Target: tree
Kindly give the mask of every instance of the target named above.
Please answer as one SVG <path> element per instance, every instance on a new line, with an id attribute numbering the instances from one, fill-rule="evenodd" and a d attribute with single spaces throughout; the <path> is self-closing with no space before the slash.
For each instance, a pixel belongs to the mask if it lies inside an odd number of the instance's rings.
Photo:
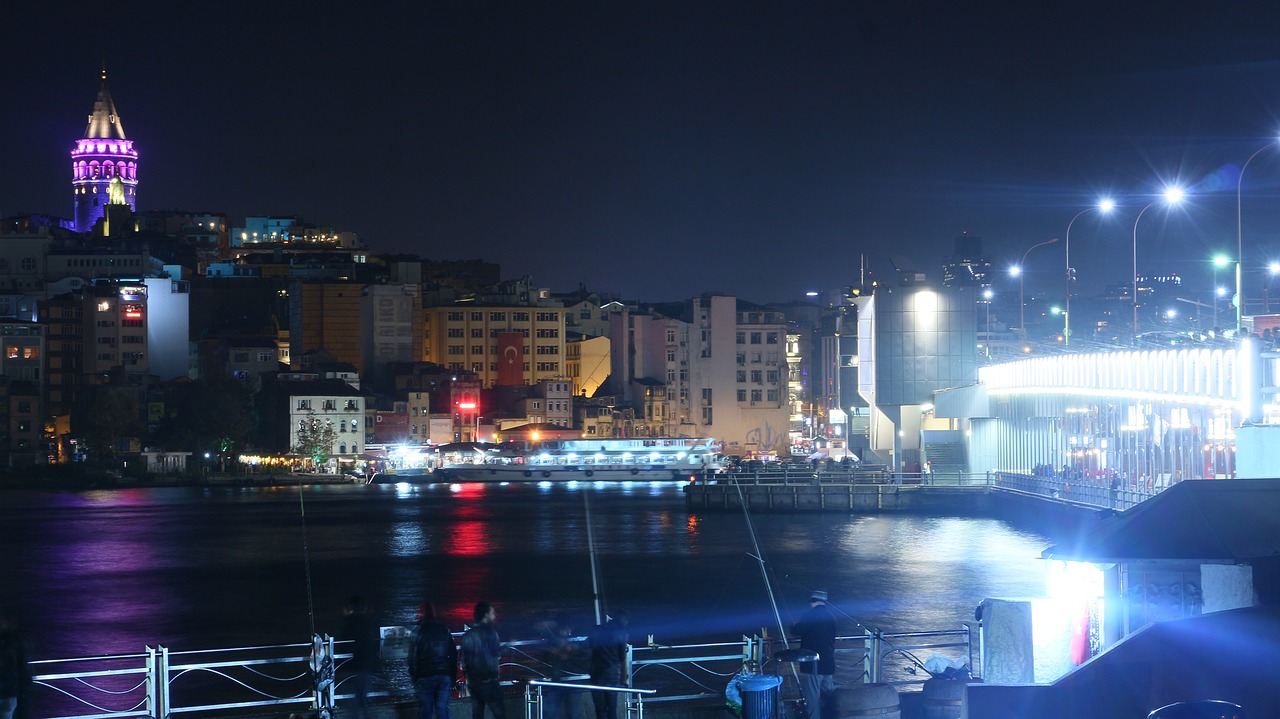
<path id="1" fill-rule="evenodd" d="M 172 447 L 197 452 L 212 450 L 221 453 L 232 452 L 237 445 L 242 445 L 249 436 L 254 424 L 253 403 L 251 389 L 247 383 L 228 377 L 215 376 L 176 384 L 168 392 L 165 422 L 161 431 L 162 439 Z"/>
<path id="2" fill-rule="evenodd" d="M 73 414 L 73 431 L 94 457 L 105 460 L 115 456 L 121 440 L 129 438 L 139 438 L 143 429 L 139 404 L 132 393 L 124 389 L 106 386 L 99 386 L 82 393 Z"/>
<path id="3" fill-rule="evenodd" d="M 310 411 L 305 419 L 301 420 L 297 435 L 297 440 L 293 448 L 293 452 L 301 456 L 310 458 L 315 465 L 321 465 L 328 461 L 333 451 L 333 447 L 337 439 L 337 433 L 331 420 L 318 418 Z"/>

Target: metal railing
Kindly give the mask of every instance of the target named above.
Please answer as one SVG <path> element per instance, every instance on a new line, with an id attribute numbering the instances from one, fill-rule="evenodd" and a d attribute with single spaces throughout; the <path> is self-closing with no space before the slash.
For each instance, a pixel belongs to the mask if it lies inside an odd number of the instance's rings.
<path id="1" fill-rule="evenodd" d="M 1117 481 L 1114 485 L 1108 480 L 1092 480 L 1085 478 L 1067 480 L 1058 475 L 1032 475 L 1009 472 L 996 472 L 993 486 L 1074 504 L 1123 511 L 1157 495 L 1169 486 L 1153 483 L 1137 484 Z"/>
<path id="2" fill-rule="evenodd" d="M 643 696 L 655 694 L 657 689 L 641 689 L 587 684 L 572 682 L 559 682 L 544 680 L 529 680 L 524 687 L 525 719 L 543 719 L 543 688 L 564 689 L 570 691 L 590 691 L 622 694 L 624 701 L 624 718 L 629 719 L 644 719 L 644 709 Z"/>
<path id="3" fill-rule="evenodd" d="M 321 719 L 331 718 L 338 701 L 353 698 L 340 687 L 353 676 L 343 668 L 352 654 L 339 652 L 350 644 L 317 634 L 310 643 L 174 652 L 164 647 L 147 648 L 143 653 L 31 662 L 35 682 L 26 699 L 34 719 L 169 719 L 181 714 L 228 715 L 256 709 L 308 710 Z M 546 676 L 549 667 L 538 654 L 545 643 L 539 640 L 516 641 L 503 645 L 514 655 L 502 664 L 504 686 L 525 685 L 526 702 L 533 701 L 541 712 L 541 696 L 530 698 L 531 687 L 569 687 L 580 690 L 617 692 L 626 696 L 628 719 L 643 719 L 643 696 L 651 696 L 649 702 L 678 702 L 722 697 L 731 678 L 742 673 L 784 674 L 786 667 L 772 657 L 787 645 L 781 640 L 745 635 L 739 642 L 663 645 L 653 641 L 628 647 L 624 687 L 606 687 L 575 681 L 551 682 Z M 837 638 L 837 674 L 839 681 L 876 681 L 902 685 L 920 684 L 928 677 L 915 653 L 930 649 L 977 667 L 972 628 L 931 632 L 890 633 L 877 631 Z M 384 654 L 384 673 L 382 688 L 369 696 L 397 702 L 415 700 L 412 688 L 399 674 L 406 674 L 403 664 Z M 652 688 L 634 688 L 637 678 Z"/>
<path id="4" fill-rule="evenodd" d="M 934 471 L 930 472 L 904 472 L 892 473 L 882 469 L 869 471 L 855 468 L 846 470 L 840 468 L 812 470 L 803 465 L 791 465 L 780 463 L 779 467 L 756 470 L 704 474 L 698 477 L 699 482 L 726 484 L 799 486 L 864 484 L 871 485 L 913 484 L 939 486 L 981 486 L 989 484 L 992 480 L 991 472 Z"/>

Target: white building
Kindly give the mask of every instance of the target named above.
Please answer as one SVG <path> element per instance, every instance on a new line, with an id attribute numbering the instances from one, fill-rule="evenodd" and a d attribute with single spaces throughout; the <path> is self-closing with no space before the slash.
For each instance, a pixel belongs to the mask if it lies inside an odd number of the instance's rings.
<path id="1" fill-rule="evenodd" d="M 784 452 L 789 446 L 789 408 L 786 401 L 785 322 L 782 313 L 741 301 L 732 296 L 714 295 L 696 298 L 687 303 L 652 308 L 643 314 L 624 309 L 614 315 L 613 342 L 613 372 L 624 388 L 624 401 L 648 411 L 664 412 L 662 433 L 671 436 L 710 436 L 722 441 L 727 454 Z M 665 384 L 665 402 L 650 401 L 654 380 Z"/>

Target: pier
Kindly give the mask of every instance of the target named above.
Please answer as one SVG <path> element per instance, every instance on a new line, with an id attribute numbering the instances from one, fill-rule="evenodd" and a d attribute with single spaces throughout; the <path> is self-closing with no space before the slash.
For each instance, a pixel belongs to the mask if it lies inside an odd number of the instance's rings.
<path id="1" fill-rule="evenodd" d="M 797 471 L 783 466 L 780 470 L 702 475 L 683 488 L 687 511 L 743 510 L 777 511 L 998 513 L 1025 507 L 1035 512 L 1065 513 L 1123 511 L 1167 489 L 1171 484 L 1128 484 L 1113 486 L 1099 482 L 1073 481 L 1060 476 L 1002 472 L 893 475 L 882 471 Z"/>

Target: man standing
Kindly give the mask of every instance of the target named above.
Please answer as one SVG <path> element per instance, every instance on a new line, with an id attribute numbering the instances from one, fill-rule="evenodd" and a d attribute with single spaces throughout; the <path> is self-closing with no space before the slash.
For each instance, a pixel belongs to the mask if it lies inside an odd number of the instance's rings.
<path id="1" fill-rule="evenodd" d="M 559 614 L 552 623 L 544 628 L 545 636 L 544 641 L 548 657 L 549 672 L 548 677 L 552 681 L 563 682 L 570 673 L 569 665 L 573 652 L 573 645 L 570 641 L 573 631 L 571 619 L 565 614 Z M 575 690 L 563 687 L 543 687 L 542 692 L 544 719 L 573 719 L 577 716 Z"/>
<path id="2" fill-rule="evenodd" d="M 472 700 L 473 710 L 472 719 L 483 719 L 486 705 L 495 719 L 505 719 L 505 702 L 499 679 L 501 643 L 493 626 L 496 619 L 496 612 L 490 604 L 482 601 L 477 603 L 473 612 L 475 625 L 464 633 L 462 640 L 462 662 Z"/>
<path id="3" fill-rule="evenodd" d="M 445 625 L 436 620 L 436 613 L 433 605 L 429 601 L 420 607 L 420 617 L 408 664 L 415 692 L 419 702 L 419 719 L 432 719 L 433 709 L 437 719 L 449 719 L 451 689 L 457 665 L 457 649 L 451 634 Z"/>
<path id="4" fill-rule="evenodd" d="M 623 669 L 625 665 L 629 638 L 627 627 L 629 623 L 629 612 L 620 609 L 607 623 L 596 628 L 590 638 L 590 679 L 593 684 L 601 686 L 623 686 Z M 607 691 L 593 691 L 592 696 L 596 719 L 615 719 L 618 693 Z"/>
<path id="5" fill-rule="evenodd" d="M 368 612 L 365 600 L 362 596 L 356 595 L 350 598 L 344 610 L 344 620 L 341 632 L 341 639 L 352 641 L 352 656 L 347 666 L 352 673 L 353 691 L 355 701 L 353 714 L 355 719 L 365 719 L 368 711 L 368 695 L 372 687 L 373 677 L 378 661 L 380 641 L 379 630 Z"/>
<path id="6" fill-rule="evenodd" d="M 801 663 L 800 674 L 800 684 L 807 711 L 807 719 L 821 719 L 826 713 L 822 710 L 834 692 L 836 619 L 827 605 L 828 596 L 825 590 L 814 590 L 809 599 L 810 608 L 793 627 L 793 631 L 800 639 L 800 647 L 817 653 L 817 661 Z"/>

